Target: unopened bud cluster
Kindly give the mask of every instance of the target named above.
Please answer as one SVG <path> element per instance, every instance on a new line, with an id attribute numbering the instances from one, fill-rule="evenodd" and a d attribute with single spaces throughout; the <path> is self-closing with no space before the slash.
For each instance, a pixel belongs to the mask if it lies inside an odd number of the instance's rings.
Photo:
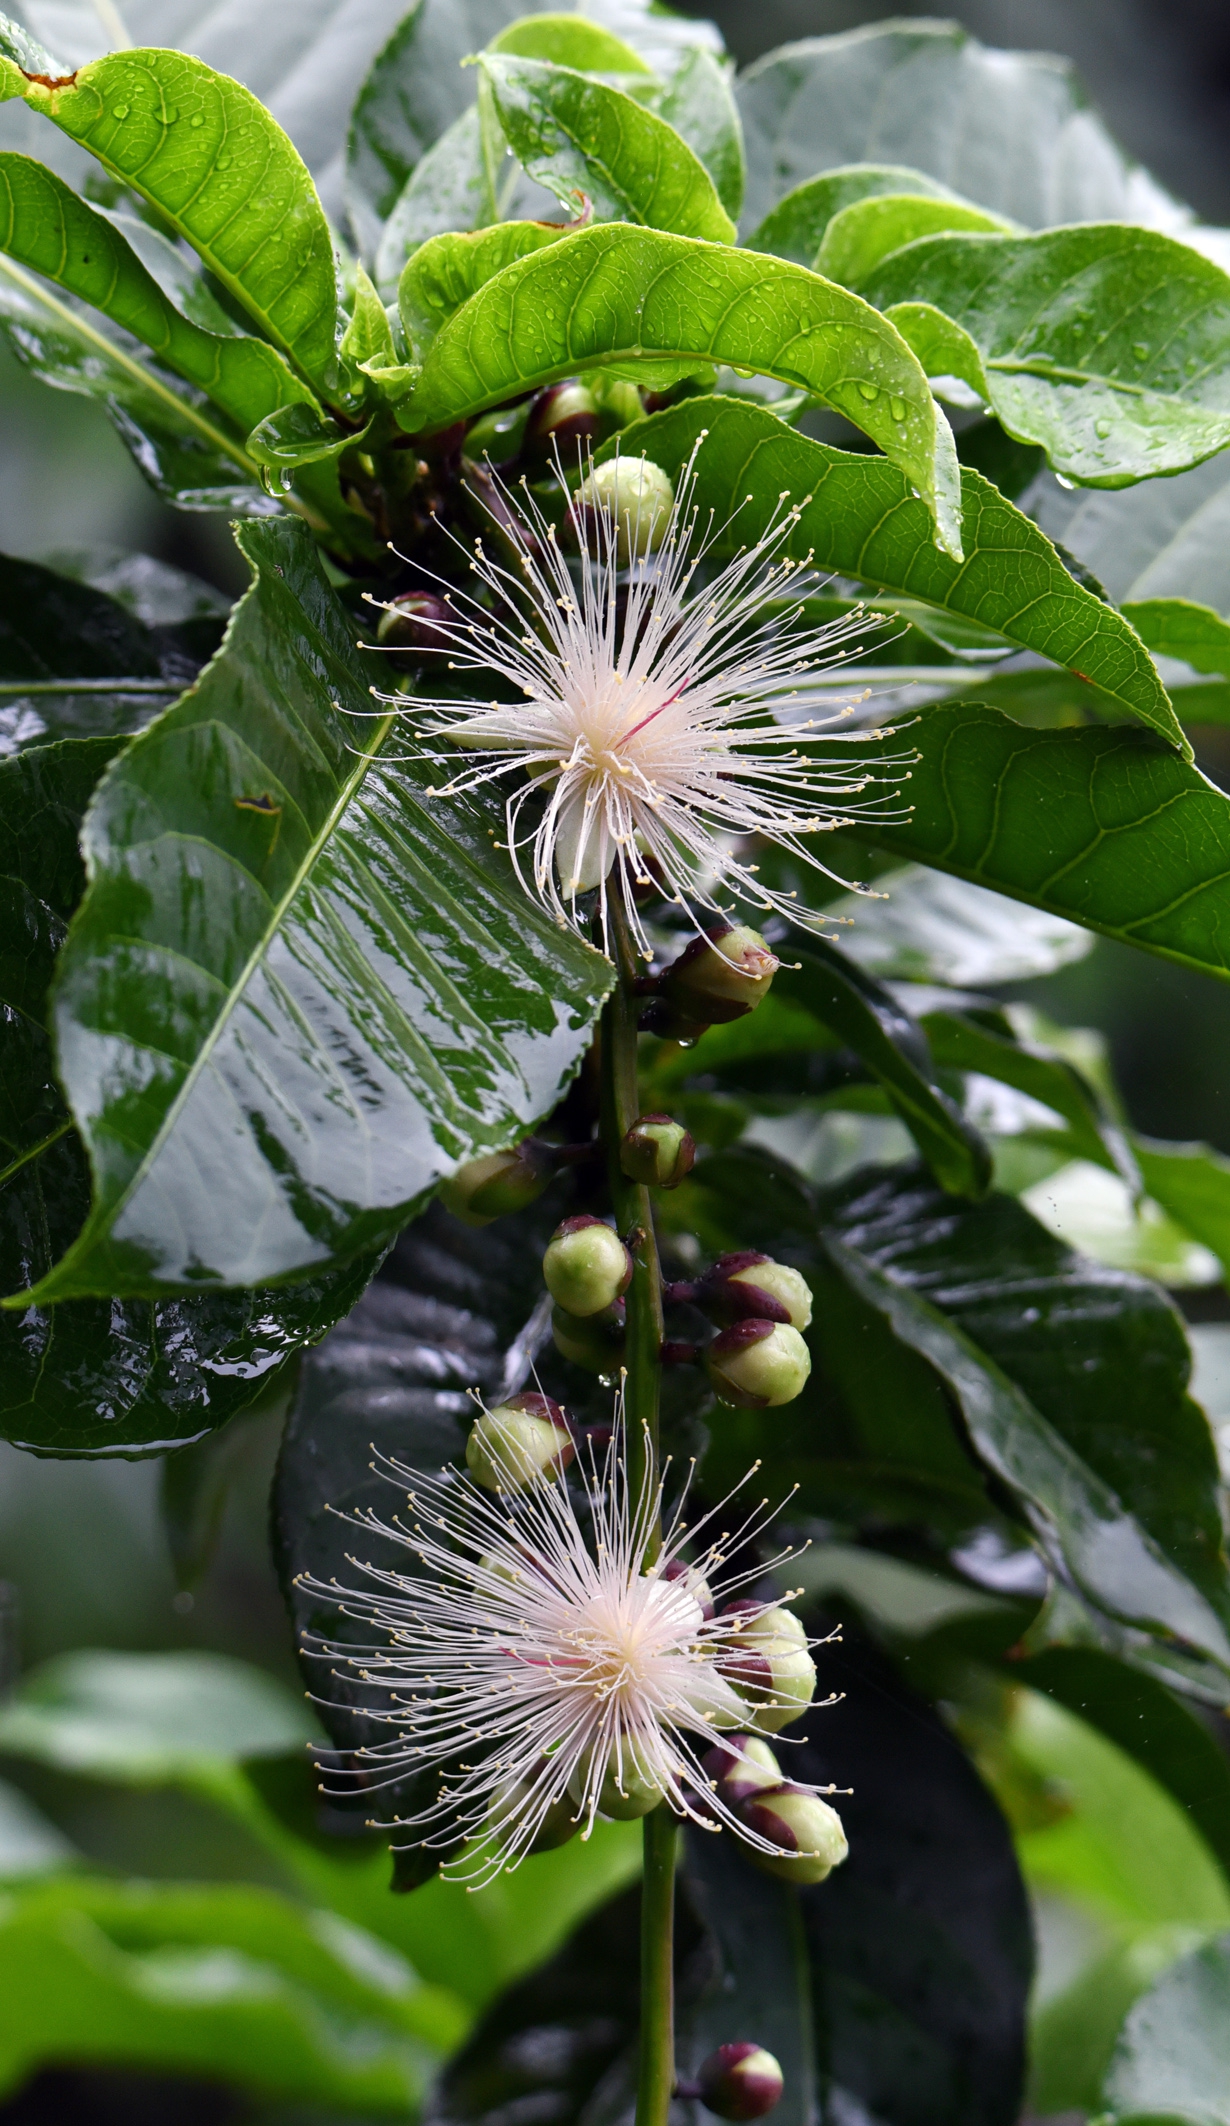
<path id="1" fill-rule="evenodd" d="M 786 1779 L 776 1757 L 766 1742 L 754 1735 L 736 1735 L 707 1754 L 702 1762 L 719 1796 L 748 1829 L 780 1849 L 770 1854 L 753 1848 L 749 1856 L 762 1871 L 800 1885 L 819 1883 L 847 1857 L 848 1845 L 839 1814 L 819 1795 Z"/>

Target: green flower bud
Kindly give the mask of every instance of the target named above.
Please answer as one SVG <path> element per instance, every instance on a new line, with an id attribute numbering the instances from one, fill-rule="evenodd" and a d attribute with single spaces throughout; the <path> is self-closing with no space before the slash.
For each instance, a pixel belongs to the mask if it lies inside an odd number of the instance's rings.
<path id="1" fill-rule="evenodd" d="M 597 405 L 601 427 L 601 433 L 605 436 L 630 425 L 643 417 L 645 407 L 640 389 L 629 379 L 608 377 L 602 370 L 587 374 L 585 381 Z"/>
<path id="2" fill-rule="evenodd" d="M 691 1135 L 683 1126 L 664 1114 L 654 1113 L 640 1117 L 625 1134 L 620 1147 L 621 1168 L 625 1176 L 632 1181 L 668 1189 L 678 1186 L 690 1171 L 695 1161 L 696 1146 Z"/>
<path id="3" fill-rule="evenodd" d="M 753 1011 L 768 992 L 780 962 L 759 932 L 746 925 L 723 925 L 693 939 L 661 977 L 660 993 L 668 1008 L 682 1024 L 692 1027 L 731 1022 Z"/>
<path id="4" fill-rule="evenodd" d="M 765 1733 L 775 1734 L 801 1715 L 811 1703 L 817 1677 L 803 1625 L 791 1611 L 775 1606 L 766 1610 L 751 1602 L 730 1604 L 724 1616 L 744 1615 L 744 1621 L 717 1661 L 719 1671 L 745 1701 L 758 1729 Z"/>
<path id="5" fill-rule="evenodd" d="M 729 1323 L 748 1318 L 783 1321 L 799 1331 L 807 1329 L 812 1319 L 812 1294 L 804 1276 L 798 1271 L 756 1251 L 748 1250 L 724 1255 L 695 1286 L 695 1300 L 714 1321 Z"/>
<path id="6" fill-rule="evenodd" d="M 513 1397 L 490 1411 L 484 1411 L 472 1428 L 465 1449 L 466 1464 L 478 1484 L 496 1493 L 519 1489 L 565 1469 L 574 1458 L 575 1445 L 562 1408 L 544 1395 L 528 1392 Z"/>
<path id="7" fill-rule="evenodd" d="M 605 1311 L 623 1294 L 631 1280 L 634 1265 L 627 1249 L 611 1228 L 591 1215 L 566 1219 L 556 1230 L 543 1258 L 543 1276 L 555 1304 L 581 1320 Z"/>
<path id="8" fill-rule="evenodd" d="M 697 1566 L 687 1564 L 683 1559 L 675 1558 L 661 1568 L 657 1576 L 669 1583 L 684 1581 L 688 1592 L 700 1607 L 703 1619 L 708 1622 L 714 1615 L 715 1607 L 710 1586 Z"/>
<path id="9" fill-rule="evenodd" d="M 779 2102 L 785 2080 L 778 2062 L 766 2049 L 749 2042 L 736 2042 L 722 2045 L 704 2061 L 696 2078 L 696 2092 L 707 2109 L 727 2121 L 746 2122 L 763 2117 Z"/>
<path id="10" fill-rule="evenodd" d="M 741 1813 L 748 1827 L 784 1849 L 778 1856 L 752 1850 L 749 1856 L 762 1871 L 800 1885 L 819 1883 L 847 1857 L 848 1845 L 840 1817 L 823 1799 L 807 1790 L 787 1784 L 747 1803 Z"/>
<path id="11" fill-rule="evenodd" d="M 657 550 L 665 538 L 674 501 L 674 489 L 667 473 L 647 459 L 617 457 L 594 468 L 577 489 L 572 513 L 582 526 L 589 511 L 615 518 L 617 559 L 622 567 Z"/>
<path id="12" fill-rule="evenodd" d="M 811 1371 L 811 1356 L 801 1335 L 789 1324 L 754 1319 L 741 1321 L 726 1329 L 705 1348 L 702 1359 L 711 1385 L 720 1401 L 736 1408 L 778 1407 L 795 1399 L 805 1386 Z"/>
<path id="13" fill-rule="evenodd" d="M 440 1196 L 445 1208 L 467 1226 L 481 1227 L 508 1213 L 523 1209 L 540 1197 L 554 1175 L 555 1163 L 548 1148 L 530 1138 L 520 1145 L 504 1151 L 482 1155 L 463 1164 L 441 1187 Z"/>
<path id="14" fill-rule="evenodd" d="M 545 1759 L 533 1775 L 507 1782 L 493 1793 L 487 1816 L 487 1829 L 497 1837 L 521 1818 L 528 1799 L 545 1767 Z M 575 1805 L 565 1794 L 549 1806 L 534 1839 L 524 1850 L 531 1855 L 552 1850 L 566 1843 L 577 1834 L 580 1824 Z"/>
<path id="15" fill-rule="evenodd" d="M 626 1739 L 622 1745 L 621 1764 L 617 1772 L 613 1756 L 608 1764 L 599 1793 L 598 1813 L 617 1821 L 629 1821 L 646 1815 L 662 1801 L 665 1788 L 661 1780 L 644 1764 L 635 1748 Z M 593 1756 L 591 1751 L 583 1753 L 569 1782 L 569 1791 L 578 1807 L 582 1804 Z"/>
<path id="16" fill-rule="evenodd" d="M 443 650 L 451 647 L 451 630 L 459 624 L 459 614 L 444 597 L 430 591 L 411 591 L 396 597 L 383 609 L 377 629 L 377 642 L 384 647 L 416 651 Z"/>
<path id="17" fill-rule="evenodd" d="M 783 1784 L 783 1775 L 778 1761 L 767 1743 L 757 1736 L 740 1733 L 732 1736 L 729 1743 L 710 1750 L 701 1760 L 703 1769 L 715 1782 L 720 1797 L 730 1808 L 740 1808 L 746 1801 Z"/>
<path id="18" fill-rule="evenodd" d="M 526 432 L 526 449 L 539 456 L 549 456 L 557 446 L 566 470 L 570 445 L 575 466 L 575 445 L 594 439 L 598 434 L 600 425 L 598 409 L 592 391 L 574 378 L 548 387 L 533 400 Z"/>
<path id="19" fill-rule="evenodd" d="M 625 1350 L 626 1308 L 621 1299 L 601 1314 L 579 1320 L 558 1306 L 553 1309 L 551 1326 L 555 1348 L 562 1357 L 603 1378 L 615 1379 L 623 1362 Z"/>

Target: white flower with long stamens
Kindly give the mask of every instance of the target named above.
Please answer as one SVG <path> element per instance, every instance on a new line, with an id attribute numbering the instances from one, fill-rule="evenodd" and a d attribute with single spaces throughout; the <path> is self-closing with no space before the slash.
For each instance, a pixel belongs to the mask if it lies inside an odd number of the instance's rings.
<path id="1" fill-rule="evenodd" d="M 642 953 L 649 947 L 635 910 L 634 887 L 657 882 L 672 899 L 717 913 L 720 892 L 811 924 L 792 892 L 772 891 L 737 851 L 749 836 L 763 836 L 827 877 L 834 877 L 800 838 L 869 818 L 887 819 L 908 762 L 875 755 L 884 732 L 831 733 L 824 754 L 808 753 L 805 741 L 854 710 L 803 717 L 799 681 L 840 663 L 846 642 L 868 629 L 866 612 L 818 627 L 806 625 L 801 603 L 821 585 L 810 565 L 786 553 L 801 513 L 783 493 L 763 534 L 718 569 L 711 557 L 730 527 L 699 523 L 693 452 L 666 522 L 653 522 L 655 553 L 622 569 L 620 511 L 601 505 L 575 510 L 587 551 L 570 561 L 524 481 L 518 494 L 493 478 L 500 541 L 513 551 L 515 566 L 504 566 L 479 539 L 468 556 L 478 595 L 447 590 L 448 617 L 431 623 L 451 671 L 496 674 L 521 698 L 513 703 L 469 697 L 399 702 L 432 738 L 452 740 L 473 763 L 457 771 L 457 753 L 434 755 L 454 770 L 437 795 L 460 794 L 522 771 L 506 802 L 508 847 L 521 881 L 562 920 L 582 924 L 581 897 L 597 887 L 604 939 L 612 884 L 616 883 Z M 663 476 L 657 475 L 648 507 L 660 511 Z M 847 761 L 832 751 L 838 739 L 857 748 Z M 626 460 L 630 489 L 644 461 Z"/>
<path id="2" fill-rule="evenodd" d="M 678 1509 L 651 1563 L 662 1486 L 646 1483 L 635 1501 L 629 1495 L 621 1420 L 601 1461 L 590 1455 L 586 1478 L 588 1541 L 567 1484 L 560 1477 L 519 1489 L 513 1471 L 507 1491 L 494 1498 L 451 1467 L 427 1476 L 386 1460 L 381 1472 L 406 1490 L 413 1518 L 384 1522 L 371 1510 L 352 1517 L 358 1525 L 404 1546 L 421 1569 L 407 1574 L 350 1558 L 371 1586 L 349 1590 L 308 1580 L 304 1584 L 374 1630 L 371 1644 L 319 1643 L 320 1658 L 343 1664 L 351 1698 L 356 1674 L 372 1691 L 363 1713 L 394 1731 L 358 1754 L 371 1783 L 388 1785 L 419 1771 L 438 1775 L 438 1793 L 421 1812 L 391 1825 L 412 1834 L 403 1843 L 453 1851 L 464 1838 L 470 1845 L 448 1872 L 479 1883 L 521 1860 L 563 1803 L 586 1837 L 606 1795 L 637 1787 L 708 1829 L 720 1822 L 757 1850 L 780 1857 L 781 1849 L 736 1819 L 701 1766 L 700 1756 L 755 1718 L 719 1669 L 756 1611 L 714 1617 L 698 1597 L 701 1580 L 768 1519 L 764 1507 L 736 1532 L 713 1536 L 714 1514 L 686 1534 Z M 707 1546 L 681 1571 L 681 1552 L 699 1536 Z M 760 1575 L 759 1569 L 727 1583 L 725 1593 Z"/>

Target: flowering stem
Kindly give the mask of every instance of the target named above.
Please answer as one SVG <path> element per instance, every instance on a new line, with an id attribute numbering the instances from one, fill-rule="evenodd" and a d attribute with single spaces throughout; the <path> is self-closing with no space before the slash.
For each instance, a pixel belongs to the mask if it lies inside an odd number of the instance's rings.
<path id="1" fill-rule="evenodd" d="M 625 1405 L 629 1490 L 635 1500 L 645 1481 L 657 1481 L 659 1394 L 663 1325 L 662 1283 L 649 1190 L 623 1175 L 619 1145 L 640 1113 L 637 1065 L 637 967 L 626 912 L 616 895 L 610 924 L 618 978 L 602 1022 L 602 1125 L 616 1222 L 633 1258 L 633 1277 L 627 1293 Z M 636 2126 L 666 2126 L 674 2079 L 673 1986 L 673 1936 L 676 1827 L 672 1813 L 663 1804 L 645 1817 L 640 1950 L 640 2037 Z M 660 1546 L 660 1526 L 647 1548 L 650 1563 Z"/>

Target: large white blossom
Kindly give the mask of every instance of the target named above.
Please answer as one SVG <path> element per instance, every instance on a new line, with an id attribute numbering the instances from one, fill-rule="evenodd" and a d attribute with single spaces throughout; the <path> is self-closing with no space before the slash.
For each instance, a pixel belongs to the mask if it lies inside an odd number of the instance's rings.
<path id="1" fill-rule="evenodd" d="M 801 510 L 783 493 L 764 532 L 719 567 L 713 557 L 731 528 L 700 519 L 692 454 L 653 554 L 623 567 L 627 527 L 610 506 L 577 511 L 585 553 L 569 555 L 523 479 L 514 489 L 493 478 L 493 534 L 467 551 L 475 594 L 446 588 L 449 612 L 436 631 L 451 672 L 498 675 L 520 699 L 380 697 L 399 704 L 429 738 L 451 740 L 453 750 L 433 756 L 451 771 L 436 793 L 446 797 L 515 775 L 506 803 L 507 845 L 522 883 L 562 921 L 588 922 L 581 898 L 596 888 L 604 938 L 612 884 L 617 886 L 642 952 L 649 949 L 635 910 L 634 888 L 657 882 L 677 901 L 718 913 L 723 895 L 813 923 L 792 891 L 766 887 L 745 847 L 750 836 L 764 836 L 805 865 L 833 877 L 803 838 L 865 819 L 905 816 L 892 807 L 908 764 L 879 750 L 886 732 L 829 728 L 854 712 L 852 703 L 808 717 L 818 671 L 840 664 L 847 642 L 881 623 L 861 610 L 823 626 L 807 625 L 802 602 L 824 585 L 811 566 L 787 553 Z M 640 462 L 628 459 L 630 488 Z"/>
<path id="2" fill-rule="evenodd" d="M 733 1730 L 754 1728 L 754 1717 L 718 1666 L 756 1609 L 716 1617 L 703 1599 L 702 1576 L 719 1571 L 727 1552 L 765 1524 L 765 1506 L 741 1529 L 718 1533 L 713 1514 L 687 1534 L 678 1510 L 653 1556 L 662 1489 L 646 1482 L 636 1500 L 629 1493 L 621 1422 L 602 1457 L 581 1456 L 568 1484 L 562 1476 L 518 1489 L 491 1496 L 454 1467 L 425 1475 L 386 1459 L 381 1471 L 405 1492 L 409 1513 L 385 1522 L 371 1509 L 350 1518 L 409 1552 L 417 1568 L 402 1572 L 351 1556 L 361 1587 L 305 1582 L 373 1631 L 368 1644 L 320 1644 L 320 1657 L 367 1688 L 366 1715 L 390 1728 L 389 1738 L 358 1753 L 371 1784 L 388 1786 L 418 1771 L 439 1774 L 438 1793 L 418 1814 L 395 1820 L 405 1843 L 454 1852 L 463 1837 L 470 1843 L 447 1871 L 476 1883 L 519 1861 L 561 1803 L 588 1837 L 608 1778 L 618 1787 L 648 1783 L 678 1814 L 712 1829 L 720 1823 L 761 1852 L 782 1852 L 730 1812 L 699 1760 Z M 755 1574 L 726 1582 L 725 1594 L 745 1584 Z M 681 1570 L 682 1551 L 700 1550 Z"/>

